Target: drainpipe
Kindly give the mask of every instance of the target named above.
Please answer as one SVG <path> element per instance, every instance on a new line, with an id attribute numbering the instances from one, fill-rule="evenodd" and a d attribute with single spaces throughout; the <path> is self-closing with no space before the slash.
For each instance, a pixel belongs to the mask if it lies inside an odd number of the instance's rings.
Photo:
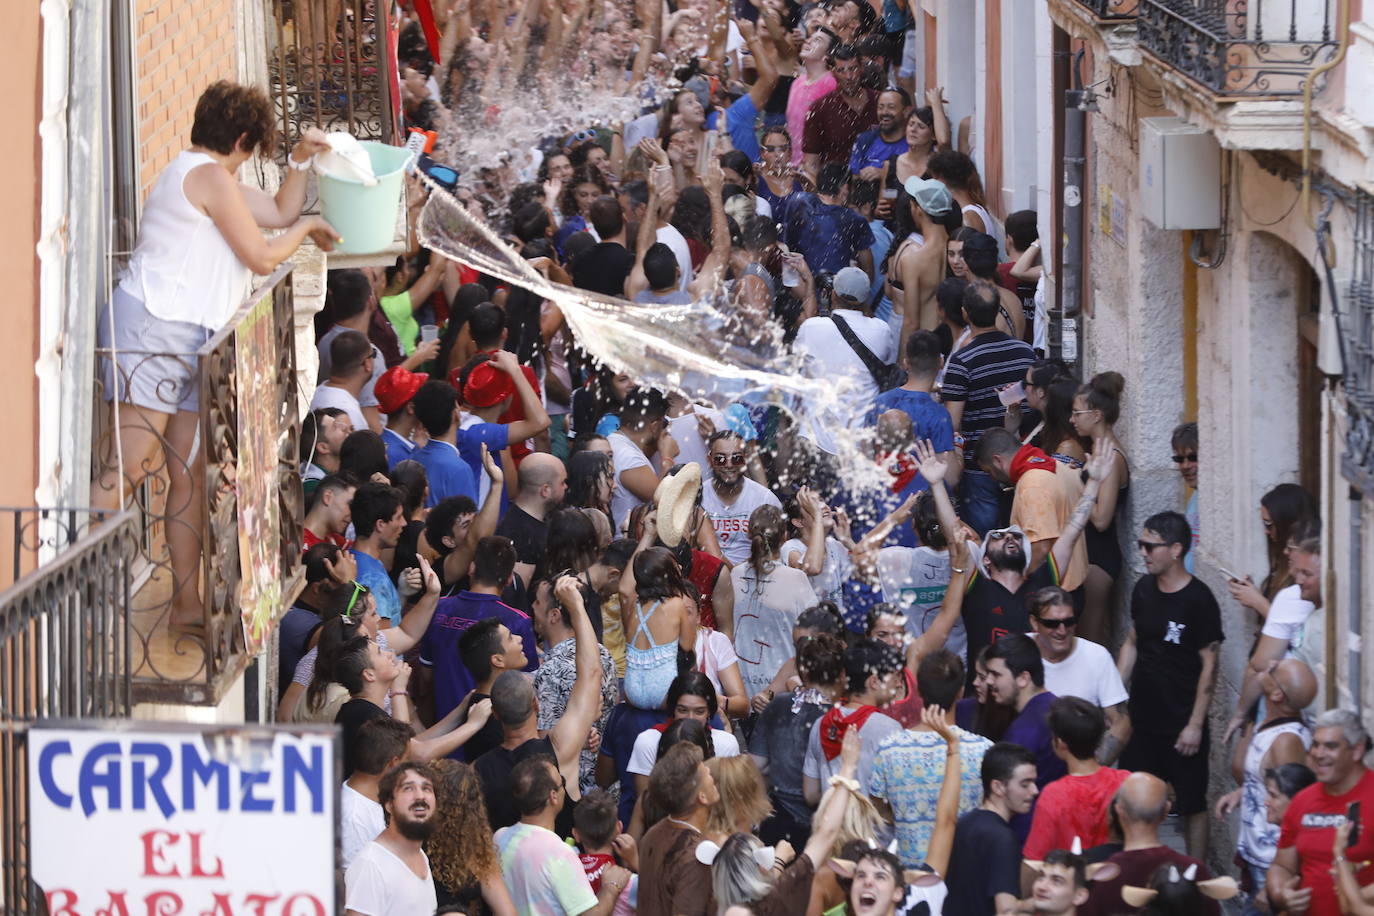
<path id="1" fill-rule="evenodd" d="M 1083 190 L 1086 113 L 1081 108 L 1086 92 L 1082 88 L 1066 90 L 1064 115 L 1062 203 L 1063 250 L 1060 283 L 1061 298 L 1060 319 L 1060 356 L 1072 366 L 1079 361 L 1078 320 L 1082 304 Z M 1075 66 L 1075 83 L 1079 81 Z"/>
<path id="2" fill-rule="evenodd" d="M 1362 688 L 1361 641 L 1362 573 L 1361 562 L 1363 555 L 1363 521 L 1362 517 L 1363 493 L 1352 485 L 1348 491 L 1350 519 L 1350 599 L 1347 607 L 1348 629 L 1347 637 L 1348 665 L 1347 676 L 1355 712 L 1362 715 Z"/>

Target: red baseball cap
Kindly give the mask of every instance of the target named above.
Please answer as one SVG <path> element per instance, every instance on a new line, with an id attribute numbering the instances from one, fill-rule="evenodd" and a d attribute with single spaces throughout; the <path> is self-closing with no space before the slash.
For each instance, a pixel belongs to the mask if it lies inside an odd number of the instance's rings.
<path id="1" fill-rule="evenodd" d="M 474 407 L 483 408 L 495 405 L 514 393 L 515 385 L 510 375 L 495 366 L 490 362 L 484 362 L 475 367 L 469 374 L 463 392 L 463 398 L 466 403 Z"/>
<path id="2" fill-rule="evenodd" d="M 429 377 L 427 373 L 413 373 L 399 365 L 387 370 L 375 383 L 374 392 L 382 413 L 389 414 L 402 409 L 412 398 Z"/>

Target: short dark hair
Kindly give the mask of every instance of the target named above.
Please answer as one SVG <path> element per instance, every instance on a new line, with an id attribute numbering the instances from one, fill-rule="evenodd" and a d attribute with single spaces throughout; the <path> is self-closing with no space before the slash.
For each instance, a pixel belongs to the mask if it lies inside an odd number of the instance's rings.
<path id="1" fill-rule="evenodd" d="M 1043 661 L 1036 643 L 1032 638 L 1020 633 L 1011 633 L 1000 637 L 990 646 L 985 658 L 985 662 L 1001 658 L 1013 677 L 1017 677 L 1023 673 L 1028 673 L 1035 686 L 1042 687 L 1044 683 L 1044 670 Z"/>
<path id="2" fill-rule="evenodd" d="M 980 770 L 983 789 L 983 795 L 985 799 L 991 796 L 992 783 L 996 781 L 1005 784 L 1011 780 L 1016 769 L 1023 765 L 1035 766 L 1035 758 L 1031 751 L 1018 744 L 1000 741 L 988 748 L 983 757 Z"/>
<path id="3" fill-rule="evenodd" d="M 1164 511 L 1153 515 L 1146 519 L 1142 527 L 1159 535 L 1166 545 L 1179 544 L 1183 549 L 1180 556 L 1186 555 L 1191 546 L 1192 536 L 1191 527 L 1183 515 L 1174 511 Z"/>
<path id="4" fill-rule="evenodd" d="M 667 397 L 660 391 L 652 388 L 640 387 L 629 392 L 618 414 L 624 428 L 641 428 L 655 421 L 665 419 L 668 407 Z"/>
<path id="5" fill-rule="evenodd" d="M 1078 760 L 1088 760 L 1094 758 L 1106 728 L 1105 715 L 1099 707 L 1079 697 L 1063 696 L 1052 701 L 1048 714 L 1048 723 L 1052 735 L 1062 741 L 1071 755 Z"/>
<path id="6" fill-rule="evenodd" d="M 547 207 L 539 201 L 530 201 L 519 208 L 512 218 L 512 233 L 523 243 L 546 237 L 549 229 L 553 224 Z"/>
<path id="7" fill-rule="evenodd" d="M 620 538 L 612 541 L 602 555 L 601 562 L 608 567 L 623 571 L 629 563 L 637 547 L 637 542 L 629 538 Z"/>
<path id="8" fill-rule="evenodd" d="M 491 656 L 502 654 L 503 648 L 499 629 L 503 624 L 498 617 L 490 617 L 475 622 L 464 631 L 458 641 L 458 652 L 460 660 L 477 682 L 485 681 L 492 674 Z"/>
<path id="9" fill-rule="evenodd" d="M 407 772 L 413 772 L 429 781 L 432 786 L 437 782 L 436 774 L 428 764 L 419 761 L 407 760 L 400 763 L 385 773 L 378 782 L 378 801 L 384 808 L 394 797 L 396 787 Z"/>
<path id="10" fill-rule="evenodd" d="M 336 321 L 348 320 L 364 312 L 371 300 L 373 292 L 371 281 L 360 269 L 335 269 L 328 272 L 327 285 L 327 301 L 326 308 L 330 316 Z"/>
<path id="11" fill-rule="evenodd" d="M 492 349 L 499 346 L 502 332 L 506 329 L 506 312 L 500 306 L 490 302 L 483 302 L 474 307 L 468 321 L 469 332 L 474 345 L 479 351 Z"/>
<path id="12" fill-rule="evenodd" d="M 986 281 L 976 280 L 967 284 L 962 295 L 962 306 L 969 323 L 975 327 L 982 329 L 994 327 L 999 313 L 1000 298 L 996 288 Z"/>
<path id="13" fill-rule="evenodd" d="M 851 176 L 848 204 L 851 208 L 857 209 L 869 205 L 876 205 L 879 198 L 879 180 L 862 180 Z"/>
<path id="14" fill-rule="evenodd" d="M 1054 849 L 1047 853 L 1042 861 L 1044 865 L 1049 865 L 1067 868 L 1073 873 L 1075 889 L 1082 889 L 1088 887 L 1088 880 L 1086 870 L 1086 862 L 1083 856 L 1064 849 Z"/>
<path id="15" fill-rule="evenodd" d="M 683 814 L 695 807 L 700 780 L 698 770 L 704 758 L 701 748 L 692 743 L 683 742 L 671 747 L 655 764 L 650 775 L 648 793 L 656 805 L 670 816 Z"/>
<path id="16" fill-rule="evenodd" d="M 410 740 L 416 733 L 410 724 L 388 716 L 380 716 L 368 720 L 361 725 L 355 735 L 351 749 L 355 770 L 371 775 L 380 775 L 391 760 L 405 755 Z"/>
<path id="17" fill-rule="evenodd" d="M 1190 420 L 1175 427 L 1171 435 L 1171 446 L 1176 449 L 1190 447 L 1196 450 L 1200 445 L 1198 424 Z"/>
<path id="18" fill-rule="evenodd" d="M 623 211 L 619 203 L 614 196 L 604 195 L 597 198 L 593 203 L 589 211 L 590 221 L 597 234 L 603 241 L 620 233 L 624 228 L 625 223 Z"/>
<path id="19" fill-rule="evenodd" d="M 679 267 L 677 259 L 671 248 L 662 242 L 655 242 L 648 247 L 643 257 L 643 271 L 651 289 L 665 289 L 676 284 Z"/>
<path id="20" fill-rule="evenodd" d="M 243 135 L 243 149 L 249 152 L 258 151 L 271 156 L 276 137 L 276 117 L 272 102 L 262 89 L 221 80 L 208 86 L 197 100 L 190 137 L 192 144 L 223 154 L 233 153 Z"/>
<path id="21" fill-rule="evenodd" d="M 941 348 L 939 339 L 933 332 L 926 330 L 918 330 L 910 334 L 906 342 L 905 353 L 908 368 L 912 375 L 924 378 L 936 376 L 940 368 Z"/>
<path id="22" fill-rule="evenodd" d="M 331 565 L 337 563 L 342 548 L 330 541 L 322 541 L 305 550 L 302 557 L 302 563 L 305 568 L 305 580 L 307 585 L 325 581 L 330 579 L 330 571 L 325 563 L 326 559 Z"/>
<path id="23" fill-rule="evenodd" d="M 372 536 L 378 523 L 392 519 L 398 510 L 403 507 L 404 495 L 399 489 L 385 484 L 366 482 L 359 486 L 350 505 L 352 520 L 357 537 L 364 538 Z"/>
<path id="24" fill-rule="evenodd" d="M 1288 763 L 1275 767 L 1267 768 L 1263 774 L 1265 783 L 1272 781 L 1282 794 L 1291 799 L 1298 792 L 1314 783 L 1316 780 L 1314 772 L 1302 763 Z"/>
<path id="25" fill-rule="evenodd" d="M 938 706 L 948 711 L 953 708 L 965 686 L 965 667 L 961 658 L 950 650 L 942 648 L 925 655 L 918 665 L 916 675 L 917 690 L 925 706 Z"/>
<path id="26" fill-rule="evenodd" d="M 324 441 L 321 431 L 324 418 L 346 416 L 345 412 L 337 408 L 326 407 L 310 409 L 302 421 L 300 439 L 300 458 L 303 463 L 312 462 L 319 444 Z"/>
<path id="27" fill-rule="evenodd" d="M 617 802 L 605 789 L 597 788 L 586 793 L 576 804 L 573 814 L 573 822 L 585 845 L 594 848 L 601 848 L 610 843 L 614 836 L 617 822 Z"/>
<path id="28" fill-rule="evenodd" d="M 962 326 L 965 322 L 963 311 L 963 296 L 969 282 L 963 277 L 951 276 L 941 280 L 936 289 L 936 300 L 942 315 L 945 320 L 954 322 Z"/>
<path id="29" fill-rule="evenodd" d="M 817 605 L 807 608 L 798 616 L 793 628 L 812 629 L 825 633 L 837 635 L 843 634 L 845 630 L 845 621 L 837 605 L 830 601 L 821 601 Z"/>
<path id="30" fill-rule="evenodd" d="M 1004 223 L 1004 227 L 1007 237 L 1011 239 L 1015 248 L 1020 251 L 1024 251 L 1035 241 L 1039 238 L 1037 221 L 1038 217 L 1037 211 L 1027 209 L 1013 212 L 1009 215 Z"/>
<path id="31" fill-rule="evenodd" d="M 381 437 L 370 429 L 355 430 L 346 437 L 341 445 L 339 455 L 340 471 L 357 480 L 370 480 L 375 473 L 387 474 L 388 469 L 387 448 Z"/>
<path id="32" fill-rule="evenodd" d="M 999 262 L 999 257 L 995 238 L 986 233 L 971 231 L 965 234 L 962 256 L 969 272 L 978 278 L 992 283 L 997 280 L 996 269 Z"/>
<path id="33" fill-rule="evenodd" d="M 330 356 L 331 362 L 330 373 L 332 377 L 344 377 L 362 368 L 367 358 L 372 352 L 372 345 L 365 334 L 359 331 L 348 329 L 341 332 L 330 342 Z"/>
<path id="34" fill-rule="evenodd" d="M 341 493 L 357 487 L 357 479 L 348 473 L 328 474 L 318 482 L 313 493 L 309 496 L 306 511 L 311 511 L 320 500 L 325 492 Z"/>
<path id="35" fill-rule="evenodd" d="M 556 760 L 549 754 L 538 754 L 526 758 L 518 763 L 511 772 L 511 793 L 517 809 L 523 817 L 537 814 L 547 808 L 549 794 L 560 787 L 562 779 Z"/>
<path id="36" fill-rule="evenodd" d="M 534 714 L 536 698 L 532 681 L 520 671 L 506 670 L 494 679 L 491 690 L 492 716 L 504 727 L 517 727 L 530 720 Z"/>
<path id="37" fill-rule="evenodd" d="M 372 668 L 370 653 L 371 642 L 367 636 L 359 635 L 345 641 L 340 647 L 335 657 L 333 668 L 333 680 L 339 683 L 353 696 L 361 693 L 365 685 L 364 672 Z"/>
<path id="38" fill-rule="evenodd" d="M 501 587 L 506 584 L 514 570 L 517 558 L 515 549 L 510 538 L 498 535 L 490 535 L 479 540 L 474 554 L 471 580 L 473 584 Z"/>
<path id="39" fill-rule="evenodd" d="M 413 397 L 411 402 L 417 419 L 431 437 L 440 437 L 446 434 L 454 423 L 453 412 L 459 402 L 458 391 L 446 381 L 431 378 L 421 386 Z"/>
<path id="40" fill-rule="evenodd" d="M 443 543 L 443 538 L 450 536 L 454 525 L 461 515 L 475 515 L 479 509 L 469 496 L 460 495 L 444 499 L 430 509 L 425 520 L 425 532 L 427 543 L 443 557 L 453 550 Z"/>
<path id="41" fill-rule="evenodd" d="M 1051 585 L 1039 589 L 1030 594 L 1026 601 L 1026 608 L 1029 615 L 1034 618 L 1039 618 L 1049 607 L 1064 606 L 1074 609 L 1073 597 L 1061 587 Z"/>
<path id="42" fill-rule="evenodd" d="M 855 60 L 860 58 L 858 50 L 853 44 L 843 43 L 838 44 L 834 44 L 828 54 L 828 61 L 832 64 L 837 61 L 848 60 Z"/>
<path id="43" fill-rule="evenodd" d="M 903 669 L 904 660 L 901 652 L 888 644 L 871 638 L 865 638 L 859 640 L 845 652 L 844 660 L 850 695 L 856 695 L 864 691 L 869 677 L 874 676 L 881 677 Z"/>
<path id="44" fill-rule="evenodd" d="M 998 426 L 986 430 L 980 438 L 976 451 L 976 459 L 980 465 L 990 464 L 993 457 L 1002 457 L 1015 456 L 1022 446 L 1016 434 L 1002 427 Z"/>
<path id="45" fill-rule="evenodd" d="M 805 683 L 824 685 L 838 685 L 845 674 L 845 643 L 838 635 L 823 632 L 814 637 L 802 641 L 797 651 L 796 662 L 798 674 Z"/>
<path id="46" fill-rule="evenodd" d="M 822 166 L 817 176 L 816 183 L 816 193 L 831 196 L 838 194 L 842 188 L 849 183 L 850 175 L 848 164 L 844 162 L 831 162 Z"/>

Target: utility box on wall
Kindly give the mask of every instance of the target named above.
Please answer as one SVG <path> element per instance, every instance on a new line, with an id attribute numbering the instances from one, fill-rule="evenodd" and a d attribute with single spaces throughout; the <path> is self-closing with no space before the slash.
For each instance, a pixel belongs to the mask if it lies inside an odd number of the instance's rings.
<path id="1" fill-rule="evenodd" d="M 1217 229 L 1221 227 L 1221 153 L 1219 144 L 1213 135 L 1176 117 L 1141 118 L 1140 141 L 1140 190 L 1142 215 L 1158 228 L 1168 230 L 1190 230 Z"/>

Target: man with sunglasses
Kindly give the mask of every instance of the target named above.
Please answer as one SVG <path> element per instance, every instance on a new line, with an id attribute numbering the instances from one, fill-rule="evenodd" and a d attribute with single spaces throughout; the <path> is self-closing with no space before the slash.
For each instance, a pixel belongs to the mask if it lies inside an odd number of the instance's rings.
<path id="1" fill-rule="evenodd" d="M 1182 561 L 1191 544 L 1191 531 L 1184 517 L 1176 512 L 1161 512 L 1147 519 L 1137 544 L 1147 572 L 1135 585 L 1131 601 L 1131 628 L 1118 656 L 1118 670 L 1130 689 L 1129 708 L 1134 732 L 1121 760 L 1122 768 L 1150 772 L 1172 785 L 1176 795 L 1175 810 L 1185 819 L 1188 853 L 1198 859 L 1205 858 L 1207 839 L 1208 734 L 1207 717 L 1216 686 L 1219 648 L 1224 637 L 1218 603 L 1208 587 L 1186 571 Z"/>
<path id="2" fill-rule="evenodd" d="M 1110 652 L 1101 645 L 1076 635 L 1078 616 L 1069 594 L 1059 587 L 1049 586 L 1031 594 L 1028 604 L 1032 626 L 1031 635 L 1040 651 L 1044 664 L 1046 688 L 1057 696 L 1079 698 L 1100 709 L 1106 721 L 1101 743 L 1097 748 L 1097 759 L 1109 766 L 1116 761 L 1130 736 L 1131 726 L 1127 705 L 1128 695 Z"/>
<path id="3" fill-rule="evenodd" d="M 733 566 L 746 562 L 750 554 L 748 519 L 755 509 L 765 504 L 782 509 L 781 503 L 773 492 L 747 476 L 748 443 L 734 430 L 721 430 L 711 435 L 708 441 L 708 457 L 710 461 L 710 481 L 702 489 L 702 506 L 713 525 L 725 559 Z"/>
<path id="4" fill-rule="evenodd" d="M 1199 433 L 1197 422 L 1189 422 L 1178 425 L 1173 431 L 1171 437 L 1172 459 L 1190 493 L 1183 512 L 1192 532 L 1192 543 L 1189 551 L 1185 556 L 1185 568 L 1190 574 L 1194 572 L 1195 557 L 1200 541 L 1200 518 L 1198 488 L 1198 471 Z"/>

